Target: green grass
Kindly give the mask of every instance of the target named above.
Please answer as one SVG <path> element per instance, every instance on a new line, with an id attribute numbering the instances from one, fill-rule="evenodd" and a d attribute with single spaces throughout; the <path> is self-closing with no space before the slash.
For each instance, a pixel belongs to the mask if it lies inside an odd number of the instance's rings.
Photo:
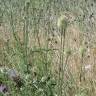
<path id="1" fill-rule="evenodd" d="M 96 95 L 95 64 L 96 47 L 95 42 L 96 44 L 95 37 L 96 36 L 95 29 L 95 4 L 95 0 L 92 1 L 88 0 L 6 0 L 1 0 L 0 3 L 0 69 L 0 81 L 7 85 L 9 90 L 8 96 L 94 96 Z M 8 69 L 12 69 L 12 68 L 19 72 L 18 74 L 22 80 L 23 84 L 21 88 L 18 88 L 17 83 L 10 79 L 8 75 Z M 86 65 L 91 65 L 92 69 L 85 70 Z M 0 96 L 2 95 L 5 93 L 1 93 Z M 3 70 L 3 66 L 5 69 Z"/>

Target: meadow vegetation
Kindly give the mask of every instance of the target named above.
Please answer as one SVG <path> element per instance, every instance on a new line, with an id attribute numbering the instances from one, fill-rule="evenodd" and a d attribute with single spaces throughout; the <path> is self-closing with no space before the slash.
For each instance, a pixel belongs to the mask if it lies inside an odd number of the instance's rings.
<path id="1" fill-rule="evenodd" d="M 95 96 L 96 94 L 96 31 L 96 10 L 95 12 L 96 6 L 96 0 L 0 0 L 0 96 Z"/>

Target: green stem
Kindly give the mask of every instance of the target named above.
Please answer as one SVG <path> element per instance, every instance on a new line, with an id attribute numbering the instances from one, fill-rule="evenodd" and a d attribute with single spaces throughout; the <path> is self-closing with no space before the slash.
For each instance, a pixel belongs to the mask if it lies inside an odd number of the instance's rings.
<path id="1" fill-rule="evenodd" d="M 28 11 L 29 7 L 29 3 L 30 2 L 26 3 L 25 10 L 25 15 L 24 28 L 24 34 L 23 32 L 24 39 L 24 62 L 27 68 L 27 70 L 25 71 L 29 72 L 28 63 L 28 59 L 27 61 L 28 57 L 27 59 L 28 55 L 28 48 L 29 34 L 29 29 L 28 31 L 29 25 L 29 18 L 28 20 L 29 16 L 28 14 L 30 13 Z"/>

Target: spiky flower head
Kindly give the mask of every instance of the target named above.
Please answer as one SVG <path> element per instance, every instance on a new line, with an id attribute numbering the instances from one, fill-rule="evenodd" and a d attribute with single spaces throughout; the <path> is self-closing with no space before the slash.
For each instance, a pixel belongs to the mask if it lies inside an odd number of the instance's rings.
<path id="1" fill-rule="evenodd" d="M 58 28 L 60 28 L 63 29 L 61 28 L 66 29 L 68 24 L 68 19 L 65 15 L 61 15 L 58 19 L 57 24 Z"/>

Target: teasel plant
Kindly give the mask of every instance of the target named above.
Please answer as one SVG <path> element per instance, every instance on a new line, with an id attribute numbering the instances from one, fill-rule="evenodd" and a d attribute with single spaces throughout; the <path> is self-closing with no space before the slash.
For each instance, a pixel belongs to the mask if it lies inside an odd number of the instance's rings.
<path id="1" fill-rule="evenodd" d="M 59 17 L 58 20 L 57 25 L 60 31 L 61 42 L 60 55 L 60 59 L 59 72 L 59 76 L 58 87 L 59 89 L 58 96 L 63 96 L 63 87 L 64 73 L 64 54 L 65 40 L 66 34 L 66 30 L 68 26 L 68 21 L 66 17 L 66 16 L 63 15 Z"/>
<path id="2" fill-rule="evenodd" d="M 25 15 L 24 20 L 23 34 L 24 40 L 23 39 L 24 43 L 24 63 L 26 67 L 26 71 L 28 74 L 29 71 L 28 60 L 27 56 L 28 58 L 28 49 L 29 35 L 29 10 L 30 2 L 26 2 L 26 4 L 24 8 Z"/>

